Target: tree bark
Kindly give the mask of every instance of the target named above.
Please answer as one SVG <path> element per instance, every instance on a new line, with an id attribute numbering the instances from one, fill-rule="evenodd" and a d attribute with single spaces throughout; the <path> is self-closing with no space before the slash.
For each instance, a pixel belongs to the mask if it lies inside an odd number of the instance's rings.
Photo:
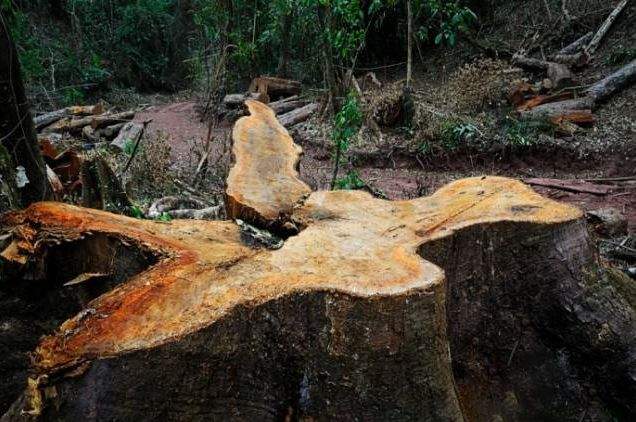
<path id="1" fill-rule="evenodd" d="M 411 0 L 406 0 L 407 10 L 407 66 L 406 83 L 407 87 L 411 88 L 412 78 L 412 55 L 413 33 L 412 27 L 413 25 L 413 21 Z"/>
<path id="2" fill-rule="evenodd" d="M 549 118 L 573 111 L 578 110 L 590 110 L 594 105 L 594 101 L 589 97 L 580 98 L 543 104 L 526 111 L 521 111 L 519 114 L 522 119 L 544 119 Z"/>
<path id="3" fill-rule="evenodd" d="M 588 43 L 592 38 L 594 34 L 593 32 L 589 32 L 584 35 L 565 47 L 561 49 L 558 53 L 558 55 L 567 55 L 574 54 L 578 52 L 585 47 L 586 43 Z"/>
<path id="4" fill-rule="evenodd" d="M 591 87 L 587 89 L 587 94 L 597 102 L 601 102 L 625 87 L 627 87 L 636 82 L 636 60 L 633 60 L 632 62 L 591 86 Z"/>
<path id="5" fill-rule="evenodd" d="M 279 116 L 278 118 L 281 124 L 282 125 L 287 128 L 294 126 L 294 125 L 307 120 L 313 114 L 318 110 L 319 106 L 317 103 L 311 103 L 301 107 L 297 108 Z"/>
<path id="6" fill-rule="evenodd" d="M 294 17 L 294 10 L 292 9 L 285 14 L 282 21 L 281 32 L 281 49 L 276 73 L 279 78 L 289 78 L 289 72 L 290 48 L 291 34 Z"/>
<path id="7" fill-rule="evenodd" d="M 46 176 L 46 168 L 39 147 L 20 72 L 20 66 L 16 49 L 11 39 L 4 17 L 0 13 L 0 141 L 10 156 L 10 163 L 8 157 L 4 157 L 5 163 L 0 163 L 1 168 L 15 168 L 19 165 L 23 167 L 28 183 L 19 189 L 20 203 L 24 206 L 34 202 L 50 199 L 53 195 Z M 1 174 L 3 179 L 10 180 L 11 174 Z"/>
<path id="8" fill-rule="evenodd" d="M 335 103 L 339 95 L 339 91 L 336 82 L 335 72 L 333 62 L 333 55 L 331 43 L 328 37 L 332 28 L 332 19 L 330 5 L 319 4 L 317 10 L 321 28 L 322 30 L 321 53 L 323 57 L 325 85 L 329 93 L 328 104 L 332 112 L 337 108 Z"/>

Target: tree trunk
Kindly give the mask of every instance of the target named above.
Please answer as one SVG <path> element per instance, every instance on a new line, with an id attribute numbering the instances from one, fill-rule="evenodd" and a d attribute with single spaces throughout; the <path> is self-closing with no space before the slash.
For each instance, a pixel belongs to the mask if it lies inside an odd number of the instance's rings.
<path id="1" fill-rule="evenodd" d="M 521 118 L 526 120 L 537 119 L 544 119 L 549 118 L 573 111 L 578 110 L 590 110 L 594 105 L 594 101 L 589 97 L 584 97 L 580 98 L 543 104 L 526 111 L 522 111 L 519 113 Z"/>
<path id="2" fill-rule="evenodd" d="M 413 21 L 411 0 L 407 0 L 407 37 L 407 66 L 406 83 L 407 87 L 411 88 L 412 78 L 412 55 L 413 33 L 412 29 Z"/>
<path id="3" fill-rule="evenodd" d="M 635 82 L 636 82 L 636 59 L 615 72 L 588 88 L 586 93 L 596 102 L 600 102 L 605 100 L 623 88 L 629 86 Z"/>
<path id="4" fill-rule="evenodd" d="M 2 146 L 10 153 L 10 163 L 7 157 L 3 158 L 4 163 L 0 163 L 0 167 L 5 169 L 10 168 L 15 169 L 17 165 L 23 167 L 27 183 L 23 186 L 18 185 L 20 203 L 24 206 L 34 202 L 50 199 L 53 195 L 46 176 L 46 168 L 39 147 L 20 72 L 20 66 L 17 53 L 5 24 L 6 20 L 0 14 L 0 138 Z M 3 179 L 10 180 L 11 174 L 0 174 Z"/>
<path id="5" fill-rule="evenodd" d="M 284 15 L 281 30 L 281 47 L 278 65 L 276 75 L 281 78 L 287 78 L 290 76 L 288 67 L 290 58 L 290 46 L 291 34 L 294 17 L 294 11 L 290 10 Z"/>
<path id="6" fill-rule="evenodd" d="M 325 85 L 329 93 L 328 104 L 332 112 L 337 108 L 335 103 L 338 97 L 338 88 L 336 84 L 336 80 L 333 62 L 333 55 L 331 43 L 327 36 L 330 32 L 332 27 L 331 21 L 332 19 L 330 5 L 318 4 L 318 15 L 322 31 L 321 55 L 323 56 Z"/>
<path id="7" fill-rule="evenodd" d="M 44 203 L 0 217 L 0 226 L 13 235 L 2 251 L 3 301 L 12 306 L 0 306 L 1 339 L 13 364 L 4 366 L 0 403 L 14 401 L 2 421 L 27 417 L 38 420 L 211 420 L 415 420 L 438 421 L 547 420 L 629 420 L 636 410 L 633 398 L 636 393 L 636 289 L 629 278 L 599 266 L 586 231 L 583 212 L 540 196 L 518 180 L 486 176 L 455 181 L 429 197 L 405 201 L 385 201 L 358 191 L 310 191 L 296 173 L 300 151 L 266 105 L 250 101 L 251 115 L 240 120 L 233 132 L 235 163 L 228 179 L 229 214 L 244 221 L 174 221 L 167 223 L 133 219 L 57 203 Z M 262 227 L 297 226 L 278 249 L 266 248 L 247 223 Z M 28 374 L 26 352 L 34 350 Z M 56 322 L 74 314 L 55 331 Z"/>

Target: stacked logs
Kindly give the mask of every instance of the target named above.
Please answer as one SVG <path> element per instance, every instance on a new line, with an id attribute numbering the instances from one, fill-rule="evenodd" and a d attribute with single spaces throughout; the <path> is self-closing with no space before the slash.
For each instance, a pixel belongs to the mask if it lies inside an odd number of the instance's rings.
<path id="1" fill-rule="evenodd" d="M 576 132 L 578 128 L 594 124 L 595 120 L 592 111 L 603 101 L 636 81 L 636 59 L 628 64 L 583 90 L 579 90 L 575 71 L 589 64 L 598 47 L 614 22 L 627 4 L 627 0 L 621 0 L 595 33 L 591 32 L 585 34 L 546 60 L 529 57 L 522 54 L 515 54 L 512 58 L 513 63 L 531 71 L 544 73 L 546 77 L 540 84 L 539 90 L 543 91 L 542 95 L 530 86 L 523 83 L 513 88 L 510 94 L 510 103 L 515 106 L 521 120 L 546 120 L 555 126 L 558 132 L 568 134 Z"/>
<path id="2" fill-rule="evenodd" d="M 245 101 L 254 100 L 268 105 L 276 114 L 284 127 L 289 128 L 308 119 L 314 113 L 318 110 L 318 104 L 300 98 L 303 85 L 298 81 L 267 76 L 261 76 L 253 79 L 247 93 L 229 94 L 224 97 L 218 116 L 232 123 L 246 114 Z"/>
<path id="3" fill-rule="evenodd" d="M 101 104 L 83 106 L 73 106 L 37 115 L 34 119 L 34 125 L 38 133 L 38 140 L 47 168 L 47 177 L 53 189 L 55 198 L 60 200 L 66 197 L 77 197 L 81 205 L 118 212 L 124 212 L 132 206 L 125 194 L 117 177 L 102 157 L 87 157 L 85 153 L 74 147 L 64 146 L 64 140 L 83 140 L 85 150 L 93 149 L 98 145 L 106 145 L 116 153 L 132 150 L 143 135 L 144 124 L 131 121 L 135 115 L 135 111 L 106 112 Z"/>

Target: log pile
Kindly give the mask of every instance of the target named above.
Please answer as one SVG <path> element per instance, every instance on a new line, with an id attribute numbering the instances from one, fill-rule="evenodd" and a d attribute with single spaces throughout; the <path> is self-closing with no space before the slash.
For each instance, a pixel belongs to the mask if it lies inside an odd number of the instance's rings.
<path id="1" fill-rule="evenodd" d="M 578 80 L 573 72 L 589 64 L 601 42 L 618 16 L 626 6 L 628 0 L 621 0 L 595 33 L 589 32 L 562 49 L 547 61 L 525 56 L 522 52 L 512 56 L 513 63 L 529 70 L 543 72 L 547 77 L 542 83 L 540 88 L 533 90 L 526 84 L 515 86 L 509 96 L 510 101 L 516 108 L 520 118 L 524 120 L 532 119 L 546 120 L 553 124 L 560 133 L 573 134 L 578 127 L 592 125 L 595 121 L 592 111 L 601 103 L 622 89 L 636 82 L 636 59 L 584 90 L 577 89 Z M 546 93 L 557 92 L 553 95 L 538 95 Z"/>
<path id="2" fill-rule="evenodd" d="M 38 140 L 47 168 L 47 175 L 49 182 L 53 188 L 56 199 L 71 198 L 85 206 L 108 210 L 112 212 L 126 212 L 132 205 L 125 194 L 117 177 L 104 160 L 97 157 L 87 157 L 85 150 L 91 150 L 100 145 L 107 145 L 117 153 L 125 152 L 138 142 L 143 133 L 144 123 L 131 122 L 135 115 L 135 111 L 106 112 L 101 104 L 86 106 L 73 106 L 38 115 L 33 120 L 38 132 Z M 83 148 L 63 146 L 69 140 L 82 140 Z"/>
<path id="3" fill-rule="evenodd" d="M 257 101 L 268 105 L 275 113 L 284 127 L 289 128 L 306 120 L 318 110 L 318 104 L 300 98 L 302 87 L 300 82 L 291 80 L 266 76 L 254 78 L 247 93 L 228 94 L 223 99 L 218 116 L 226 121 L 233 122 L 246 114 L 246 101 Z"/>
<path id="4" fill-rule="evenodd" d="M 610 420 L 615 414 L 632 415 L 636 412 L 636 312 L 628 278 L 602 268 L 590 246 L 582 211 L 542 197 L 518 180 L 486 176 L 455 181 L 429 197 L 405 201 L 384 201 L 359 191 L 309 191 L 294 171 L 300 152 L 267 105 L 249 101 L 250 116 L 239 119 L 233 135 L 236 162 L 227 183 L 232 215 L 245 221 L 142 221 L 58 203 L 43 203 L 0 217 L 0 226 L 9 236 L 1 253 L 3 291 L 23 309 L 37 299 L 45 305 L 20 313 L 17 322 L 34 330 L 4 338 L 11 359 L 34 349 L 30 366 L 12 365 L 8 377 L 0 378 L 4 420 L 89 420 L 189 420 L 198 419 L 295 420 L 332 419 L 461 421 L 528 420 Z M 263 248 L 249 241 L 250 226 L 276 231 L 287 239 L 275 248 Z M 54 333 L 31 321 L 70 317 Z M 0 322 L 17 316 L 0 306 Z M 283 231 L 286 222 L 295 225 L 297 232 Z"/>

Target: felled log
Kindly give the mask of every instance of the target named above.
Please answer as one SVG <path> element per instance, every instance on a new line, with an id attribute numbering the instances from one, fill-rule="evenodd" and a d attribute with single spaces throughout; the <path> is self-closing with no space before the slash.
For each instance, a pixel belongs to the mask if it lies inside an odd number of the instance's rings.
<path id="1" fill-rule="evenodd" d="M 2 252 L 3 291 L 12 307 L 0 307 L 0 319 L 34 328 L 21 339 L 9 330 L 0 331 L 10 358 L 32 350 L 29 372 L 13 364 L 0 381 L 9 385 L 5 395 L 14 401 L 3 417 L 7 420 L 27 416 L 36 420 L 143 420 L 242 419 L 246 420 L 333 419 L 458 421 L 527 420 L 563 420 L 564 415 L 589 415 L 601 420 L 635 412 L 636 312 L 630 295 L 632 281 L 597 264 L 581 211 L 542 197 L 517 180 L 482 176 L 453 182 L 430 197 L 394 202 L 376 199 L 361 191 L 312 192 L 296 197 L 284 194 L 284 184 L 303 186 L 293 171 L 299 152 L 265 104 L 247 102 L 252 114 L 236 123 L 234 151 L 239 153 L 227 194 L 255 200 L 236 202 L 235 210 L 255 226 L 271 225 L 280 215 L 264 213 L 269 199 L 274 209 L 290 209 L 289 220 L 302 229 L 274 250 L 250 243 L 245 226 L 226 221 L 174 221 L 167 223 L 138 220 L 58 203 L 41 203 L 0 217 L 0 226 L 13 236 Z M 31 320 L 71 315 L 53 334 Z M 275 186 L 259 197 L 253 183 L 268 187 L 263 178 Z M 63 287 L 85 274 L 107 275 Z M 14 312 L 30 308 L 33 300 L 41 300 L 36 312 Z M 43 286 L 36 296 L 23 294 L 31 286 Z M 17 374 L 25 380 L 22 385 L 8 383 Z"/>
<path id="2" fill-rule="evenodd" d="M 134 145 L 139 139 L 143 133 L 144 129 L 144 125 L 140 123 L 133 122 L 129 122 L 124 124 L 119 133 L 116 137 L 109 145 L 114 149 L 121 152 L 125 150 L 127 144 Z"/>
<path id="3" fill-rule="evenodd" d="M 223 102 L 224 106 L 229 109 L 242 108 L 246 100 L 252 100 L 259 101 L 266 104 L 269 102 L 269 98 L 266 93 L 254 92 L 244 94 L 229 94 L 224 97 Z"/>
<path id="4" fill-rule="evenodd" d="M 525 101 L 518 105 L 517 110 L 522 111 L 530 110 L 544 104 L 562 101 L 572 99 L 574 93 L 565 91 L 567 92 L 551 95 L 538 95 L 531 98 Z M 517 90 L 514 93 L 515 97 L 511 97 L 511 101 L 517 99 L 519 94 Z"/>
<path id="5" fill-rule="evenodd" d="M 287 128 L 294 126 L 294 125 L 307 120 L 312 115 L 317 111 L 319 107 L 318 103 L 311 103 L 301 107 L 293 110 L 279 116 L 278 118 L 281 124 L 282 125 Z"/>
<path id="6" fill-rule="evenodd" d="M 570 86 L 575 83 L 575 78 L 573 74 L 567 66 L 561 63 L 551 62 L 546 61 L 524 56 L 516 53 L 513 57 L 513 63 L 520 66 L 528 69 L 545 71 L 552 84 L 552 88 L 561 88 Z"/>
<path id="7" fill-rule="evenodd" d="M 90 126 L 94 129 L 96 129 L 113 124 L 132 119 L 135 116 L 133 111 L 113 114 L 92 115 L 80 118 L 68 117 L 63 118 L 48 126 L 43 129 L 43 133 L 64 133 L 66 132 L 78 134 L 82 132 L 85 126 Z M 73 115 L 70 111 L 68 115 Z"/>
<path id="8" fill-rule="evenodd" d="M 227 213 L 229 218 L 256 222 L 262 226 L 280 229 L 288 222 L 294 207 L 311 189 L 303 182 L 298 179 L 298 167 L 302 149 L 296 145 L 270 108 L 257 101 L 247 101 L 246 104 L 251 115 L 238 120 L 232 133 L 233 143 L 233 155 L 236 161 L 229 173 L 227 181 L 226 202 Z M 277 157 L 277 159 L 259 160 L 254 157 Z"/>
<path id="9" fill-rule="evenodd" d="M 565 123 L 571 123 L 575 124 L 579 126 L 592 126 L 596 121 L 595 117 L 590 110 L 575 110 L 559 115 L 554 116 L 550 119 L 552 123 L 557 126 L 561 125 Z"/>
<path id="10" fill-rule="evenodd" d="M 636 82 L 636 58 L 620 69 L 603 79 L 599 81 L 586 90 L 587 95 L 594 99 L 595 102 L 600 102 L 605 100 L 622 89 Z"/>
<path id="11" fill-rule="evenodd" d="M 593 99 L 589 97 L 582 97 L 568 100 L 543 104 L 526 111 L 519 112 L 520 118 L 529 120 L 540 119 L 548 119 L 552 117 L 579 110 L 590 110 L 594 105 Z"/>
<path id="12" fill-rule="evenodd" d="M 101 104 L 85 106 L 72 106 L 39 115 L 33 119 L 35 125 L 38 130 L 43 128 L 65 117 L 72 116 L 81 116 L 102 114 L 104 110 Z"/>
<path id="13" fill-rule="evenodd" d="M 278 115 L 284 114 L 295 109 L 308 105 L 309 101 L 304 100 L 300 100 L 298 96 L 291 96 L 268 104 L 269 107 Z"/>
<path id="14" fill-rule="evenodd" d="M 253 79 L 249 88 L 249 92 L 265 94 L 271 99 L 277 99 L 283 97 L 287 97 L 300 94 L 302 86 L 299 81 L 267 76 L 262 76 Z"/>
<path id="15" fill-rule="evenodd" d="M 106 114 L 98 116 L 93 117 L 90 123 L 93 129 L 97 129 L 116 124 L 124 122 L 124 123 L 134 118 L 136 112 L 132 111 L 125 111 L 125 112 L 110 114 Z"/>

